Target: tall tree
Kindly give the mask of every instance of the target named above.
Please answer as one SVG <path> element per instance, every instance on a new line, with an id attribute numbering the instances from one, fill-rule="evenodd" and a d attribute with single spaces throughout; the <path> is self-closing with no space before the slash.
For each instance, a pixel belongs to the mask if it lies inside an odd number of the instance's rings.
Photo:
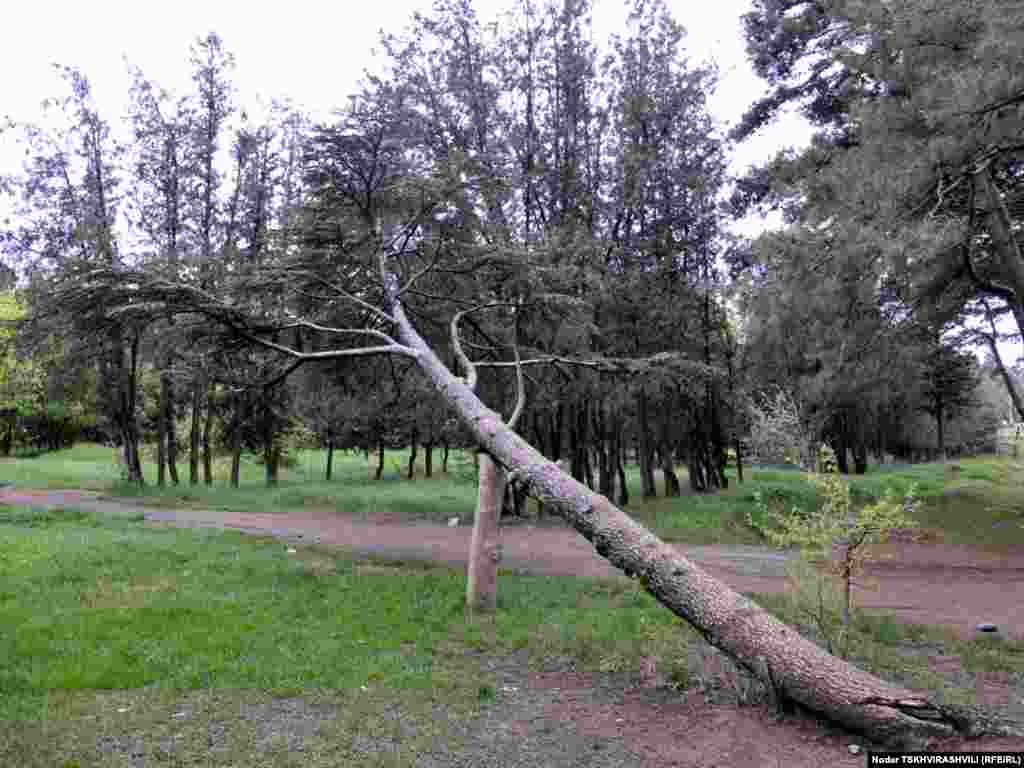
<path id="1" fill-rule="evenodd" d="M 978 382 L 977 361 L 973 353 L 957 349 L 948 342 L 937 339 L 932 342 L 924 360 L 922 388 L 922 408 L 935 419 L 937 436 L 936 450 L 941 458 L 946 459 L 945 426 L 949 418 L 973 403 L 973 394 Z"/>
<path id="2" fill-rule="evenodd" d="M 919 302 L 957 295 L 959 302 L 946 302 L 946 309 L 955 312 L 971 298 L 992 297 L 1008 304 L 1019 331 L 1024 329 L 1024 261 L 1021 254 L 1020 216 L 1024 213 L 1020 168 L 1024 154 L 1024 76 L 1017 53 L 1024 26 L 1024 8 L 994 0 L 965 4 L 920 0 L 879 3 L 760 0 L 744 19 L 749 49 L 755 68 L 771 87 L 770 94 L 753 105 L 735 133 L 746 138 L 788 105 L 796 105 L 820 130 L 808 150 L 781 156 L 740 183 L 735 200 L 741 210 L 758 201 L 784 206 L 790 217 L 811 224 L 855 224 L 864 242 L 874 242 L 894 273 L 903 276 L 907 301 Z"/>
<path id="3" fill-rule="evenodd" d="M 41 337 L 66 336 L 79 355 L 92 355 L 97 368 L 99 407 L 121 446 L 125 478 L 131 482 L 143 483 L 137 417 L 138 353 L 143 327 L 112 317 L 95 324 L 82 323 L 75 306 L 64 306 L 54 298 L 60 282 L 75 271 L 93 268 L 116 269 L 122 266 L 117 225 L 120 196 L 122 147 L 113 140 L 110 127 L 95 105 L 88 77 L 72 67 L 56 67 L 69 92 L 64 98 L 45 102 L 61 112 L 57 127 L 50 132 L 37 126 L 25 126 L 27 158 L 24 175 L 13 183 L 20 196 L 16 226 L 3 232 L 1 246 L 4 253 L 26 268 L 29 278 L 29 299 L 32 305 L 33 331 Z"/>
<path id="4" fill-rule="evenodd" d="M 191 97 L 192 118 L 188 138 L 187 165 L 191 194 L 187 206 L 194 224 L 189 263 L 201 289 L 211 289 L 224 268 L 215 258 L 223 230 L 221 203 L 218 193 L 222 181 L 216 164 L 225 122 L 234 109 L 234 97 L 230 74 L 234 67 L 234 57 L 225 49 L 222 39 L 215 33 L 210 33 L 193 44 L 190 58 L 194 91 Z M 199 482 L 200 447 L 204 446 L 204 480 L 208 484 L 212 481 L 209 439 L 203 440 L 203 408 L 212 408 L 209 395 L 212 385 L 204 367 L 199 365 L 192 376 L 191 421 L 189 443 L 189 482 L 194 485 Z"/>

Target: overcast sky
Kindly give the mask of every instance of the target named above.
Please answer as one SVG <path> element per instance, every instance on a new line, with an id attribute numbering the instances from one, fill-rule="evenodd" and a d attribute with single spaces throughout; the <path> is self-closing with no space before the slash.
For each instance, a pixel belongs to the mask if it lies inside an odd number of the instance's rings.
<path id="1" fill-rule="evenodd" d="M 235 81 L 240 102 L 256 114 L 258 101 L 284 96 L 319 118 L 345 103 L 365 69 L 377 68 L 373 52 L 381 29 L 401 30 L 415 9 L 428 10 L 431 0 L 386 0 L 330 3 L 301 0 L 274 3 L 231 0 L 178 0 L 169 3 L 63 0 L 25 0 L 5 4 L 5 38 L 0 50 L 0 116 L 30 123 L 39 120 L 41 100 L 64 92 L 51 64 L 75 65 L 89 77 L 104 118 L 116 125 L 127 111 L 128 65 L 140 67 L 147 77 L 170 90 L 186 91 L 189 85 L 189 45 L 198 37 L 215 30 L 236 58 Z M 750 0 L 714 0 L 710 3 L 670 0 L 670 7 L 688 32 L 686 47 L 691 62 L 714 61 L 720 69 L 721 82 L 709 105 L 724 128 L 735 123 L 744 111 L 766 89 L 747 64 L 739 17 L 750 8 Z M 790 115 L 738 147 L 731 158 L 734 174 L 788 146 L 802 147 L 811 137 L 808 124 Z M 625 30 L 626 4 L 623 0 L 594 0 L 594 40 L 602 44 L 611 32 Z M 9 136 L 0 135 L 0 174 L 18 172 L 23 155 Z M 491 21 L 507 6 L 505 0 L 475 0 L 481 19 Z M 735 229 L 752 236 L 767 225 L 753 218 Z M 1020 348 L 1007 349 L 1008 361 L 1016 360 Z"/>
<path id="2" fill-rule="evenodd" d="M 99 105 L 112 124 L 127 111 L 128 76 L 126 62 L 141 68 L 148 78 L 171 90 L 187 90 L 189 77 L 188 50 L 195 38 L 216 30 L 237 60 L 236 81 L 241 102 L 253 105 L 257 98 L 287 97 L 320 117 L 343 104 L 365 69 L 376 67 L 373 51 L 381 29 L 401 30 L 415 9 L 429 9 L 430 0 L 388 0 L 328 3 L 299 0 L 283 3 L 181 0 L 158 4 L 117 0 L 35 2 L 24 0 L 5 7 L 5 39 L 0 51 L 0 72 L 5 73 L 0 91 L 0 115 L 31 122 L 39 119 L 41 99 L 62 93 L 62 87 L 50 64 L 54 62 L 79 67 L 91 80 Z M 687 50 L 692 61 L 716 60 L 721 70 L 722 82 L 710 105 L 723 124 L 732 124 L 764 89 L 746 61 L 739 20 L 749 8 L 749 0 L 718 0 L 708 4 L 677 0 L 669 4 L 688 31 Z M 732 165 L 737 172 L 786 145 L 801 145 L 809 139 L 809 128 L 800 120 L 788 119 L 738 148 Z M 622 0 L 596 0 L 594 14 L 595 42 L 604 42 L 609 33 L 625 29 L 626 5 Z M 9 138 L 0 139 L 0 174 L 18 170 L 21 156 Z M 506 6 L 505 0 L 477 0 L 476 6 L 483 21 L 494 19 Z"/>

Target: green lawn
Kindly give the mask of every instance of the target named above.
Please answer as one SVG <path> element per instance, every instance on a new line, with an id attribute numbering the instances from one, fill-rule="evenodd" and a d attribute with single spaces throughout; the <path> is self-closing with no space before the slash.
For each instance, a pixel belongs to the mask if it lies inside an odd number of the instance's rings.
<path id="1" fill-rule="evenodd" d="M 361 453 L 335 452 L 333 481 L 323 481 L 326 451 L 300 450 L 292 467 L 283 469 L 276 489 L 265 488 L 263 468 L 251 454 L 243 460 L 240 489 L 227 487 L 228 460 L 218 460 L 214 486 L 187 484 L 187 463 L 179 463 L 183 485 L 161 489 L 154 486 L 155 466 L 148 461 L 143 468 L 149 484 L 143 490 L 120 483 L 111 448 L 85 444 L 34 458 L 0 462 L 0 479 L 24 487 L 83 487 L 142 497 L 147 504 L 258 512 L 276 512 L 316 507 L 357 515 L 381 511 L 401 513 L 412 518 L 442 521 L 456 515 L 470 521 L 476 502 L 476 485 L 472 457 L 465 451 L 452 451 L 447 474 L 440 473 L 440 455 L 435 455 L 434 478 L 423 477 L 422 450 L 414 481 L 405 479 L 406 451 L 387 451 L 383 479 L 374 481 L 375 454 L 367 461 Z M 863 504 L 887 491 L 903 494 L 913 485 L 921 502 L 917 515 L 922 526 L 944 531 L 948 540 L 987 545 L 1024 545 L 1024 463 L 1001 457 L 977 457 L 956 462 L 872 467 L 867 475 L 849 477 L 854 499 Z M 758 543 L 759 537 L 747 524 L 747 514 L 757 515 L 756 493 L 778 508 L 812 507 L 816 502 L 813 488 L 798 471 L 772 468 L 748 468 L 742 485 L 730 471 L 730 489 L 715 494 L 641 500 L 638 468 L 629 466 L 626 477 L 632 500 L 626 510 L 668 540 L 689 543 Z M 684 469 L 680 478 L 686 486 Z"/>
<path id="2" fill-rule="evenodd" d="M 444 567 L 357 563 L 338 553 L 306 548 L 292 553 L 284 542 L 228 532 L 147 526 L 139 521 L 99 517 L 73 511 L 40 512 L 0 506 L 0 718 L 45 716 L 48 692 L 83 689 L 129 689 L 154 686 L 176 689 L 216 688 L 301 689 L 309 687 L 350 688 L 375 683 L 395 688 L 424 688 L 433 685 L 433 653 L 443 641 L 502 651 L 538 643 L 550 652 L 570 651 L 589 661 L 640 653 L 641 626 L 668 628 L 675 621 L 632 583 L 516 576 L 503 578 L 500 611 L 493 626 L 467 623 L 463 616 L 464 574 Z"/>
<path id="3" fill-rule="evenodd" d="M 0 765 L 66 767 L 125 764 L 101 755 L 113 743 L 145 744 L 147 758 L 168 765 L 411 765 L 397 758 L 370 759 L 356 747 L 369 731 L 390 733 L 399 706 L 404 724 L 433 739 L 441 718 L 467 718 L 495 698 L 495 681 L 480 665 L 481 656 L 502 659 L 519 650 L 530 666 L 554 657 L 570 657 L 585 671 L 637 673 L 642 656 L 653 656 L 661 673 L 677 685 L 714 686 L 698 665 L 704 645 L 691 630 L 657 604 L 634 582 L 500 575 L 499 609 L 493 618 L 471 623 L 463 615 L 464 574 L 441 566 L 357 561 L 331 551 L 227 532 L 157 527 L 134 520 L 59 510 L 47 513 L 0 506 L 0 721 Z M 934 629 L 897 624 L 886 616 L 855 614 L 857 661 L 877 673 L 937 691 L 951 701 L 971 701 L 975 671 L 1003 670 L 1019 676 L 1024 667 L 1024 643 L 962 642 Z M 276 699 L 325 719 L 301 753 L 282 745 L 268 764 L 268 747 L 257 744 L 259 721 L 239 714 L 273 708 Z M 928 672 L 927 658 L 931 654 L 959 654 L 964 664 L 953 680 Z M 222 731 L 230 749 L 216 758 L 207 751 L 210 729 Z M 764 595 L 761 601 L 785 618 L 797 619 L 786 600 Z"/>

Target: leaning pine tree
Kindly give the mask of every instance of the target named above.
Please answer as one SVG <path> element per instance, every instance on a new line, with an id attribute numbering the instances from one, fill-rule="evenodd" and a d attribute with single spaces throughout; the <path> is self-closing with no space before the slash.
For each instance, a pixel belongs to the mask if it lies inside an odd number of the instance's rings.
<path id="1" fill-rule="evenodd" d="M 709 642 L 772 689 L 779 701 L 794 703 L 881 743 L 907 746 L 925 743 L 934 736 L 1024 735 L 1024 725 L 982 707 L 942 704 L 908 689 L 880 679 L 832 655 L 698 567 L 599 494 L 573 479 L 528 443 L 477 397 L 469 383 L 449 370 L 412 324 L 404 309 L 397 276 L 391 271 L 387 254 L 382 248 L 377 256 L 385 306 L 378 308 L 349 293 L 347 298 L 394 330 L 390 331 L 330 328 L 292 317 L 287 324 L 338 334 L 371 336 L 377 343 L 367 346 L 302 352 L 265 338 L 280 327 L 269 328 L 264 318 L 255 321 L 238 308 L 192 286 L 162 281 L 142 273 L 93 271 L 70 284 L 65 297 L 69 306 L 92 307 L 92 312 L 130 314 L 135 306 L 151 313 L 160 305 L 167 314 L 200 314 L 219 324 L 235 337 L 278 352 L 293 365 L 356 356 L 395 354 L 414 360 L 473 436 L 480 449 L 507 473 L 510 480 L 525 485 L 531 496 L 562 517 L 592 543 L 597 553 L 640 583 L 658 601 L 693 626 Z"/>

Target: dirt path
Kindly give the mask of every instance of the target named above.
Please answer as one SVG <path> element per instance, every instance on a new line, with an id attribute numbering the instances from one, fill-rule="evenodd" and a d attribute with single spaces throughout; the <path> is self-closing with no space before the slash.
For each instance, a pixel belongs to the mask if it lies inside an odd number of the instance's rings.
<path id="1" fill-rule="evenodd" d="M 869 565 L 865 586 L 855 589 L 856 604 L 890 611 L 900 620 L 948 626 L 969 637 L 980 622 L 994 622 L 1005 637 L 1024 639 L 1024 549 L 996 555 L 972 547 L 946 544 L 895 542 L 884 547 L 883 558 Z M 302 511 L 271 514 L 145 508 L 137 500 L 112 498 L 84 491 L 41 491 L 0 489 L 0 501 L 47 506 L 69 506 L 109 514 L 144 514 L 146 521 L 198 527 L 222 527 L 341 547 L 356 554 L 403 559 L 423 559 L 464 566 L 471 532 L 470 526 L 449 527 L 428 523 L 407 523 L 400 515 L 378 514 L 364 518 L 329 512 Z M 589 543 L 572 530 L 563 527 L 518 525 L 502 528 L 503 567 L 532 573 L 594 577 L 621 577 L 620 573 L 597 555 Z M 741 592 L 774 592 L 783 590 L 786 555 L 766 548 L 743 546 L 677 546 L 681 553 Z"/>
<path id="2" fill-rule="evenodd" d="M 457 747 L 416 755 L 416 768 L 460 768 L 495 765 L 588 768 L 760 768 L 766 764 L 805 768 L 864 766 L 863 740 L 805 716 L 778 719 L 766 707 L 736 706 L 728 691 L 688 690 L 681 693 L 664 686 L 650 687 L 632 673 L 584 673 L 573 670 L 531 671 L 522 654 L 481 659 L 481 679 L 492 681 L 497 700 L 475 718 L 457 723 Z M 995 621 L 1006 635 L 1024 638 L 1024 618 L 1019 602 L 1024 574 L 1024 551 L 997 557 L 969 547 L 897 543 L 888 547 L 893 558 L 872 566 L 885 589 L 857 592 L 859 604 L 889 608 L 900 618 L 946 625 L 971 634 L 977 621 Z M 155 524 L 226 528 L 342 547 L 354 553 L 464 563 L 470 528 L 406 523 L 398 515 L 378 515 L 365 519 L 333 513 L 252 514 L 144 508 L 136 500 L 111 498 L 79 491 L 23 491 L 0 488 L 0 501 L 45 507 L 66 506 L 105 514 L 138 515 Z M 503 528 L 504 566 L 529 572 L 622 578 L 578 534 L 565 528 L 519 526 Z M 785 555 L 764 548 L 725 546 L 680 546 L 682 553 L 742 592 L 783 590 Z M 1021 693 L 1000 676 L 978 680 L 977 701 L 1012 709 Z M 985 739 L 931 745 L 931 749 L 980 750 L 1024 750 L 1023 739 Z M 261 715 L 261 727 L 283 734 L 294 724 L 280 714 Z M 222 711 L 210 725 L 209 744 L 232 725 Z M 110 744 L 138 744 L 153 734 L 128 730 Z M 143 765 L 141 748 L 133 747 L 130 765 Z M 173 702 L 172 712 L 187 713 L 188 703 Z M 302 698 L 285 703 L 304 709 Z"/>

